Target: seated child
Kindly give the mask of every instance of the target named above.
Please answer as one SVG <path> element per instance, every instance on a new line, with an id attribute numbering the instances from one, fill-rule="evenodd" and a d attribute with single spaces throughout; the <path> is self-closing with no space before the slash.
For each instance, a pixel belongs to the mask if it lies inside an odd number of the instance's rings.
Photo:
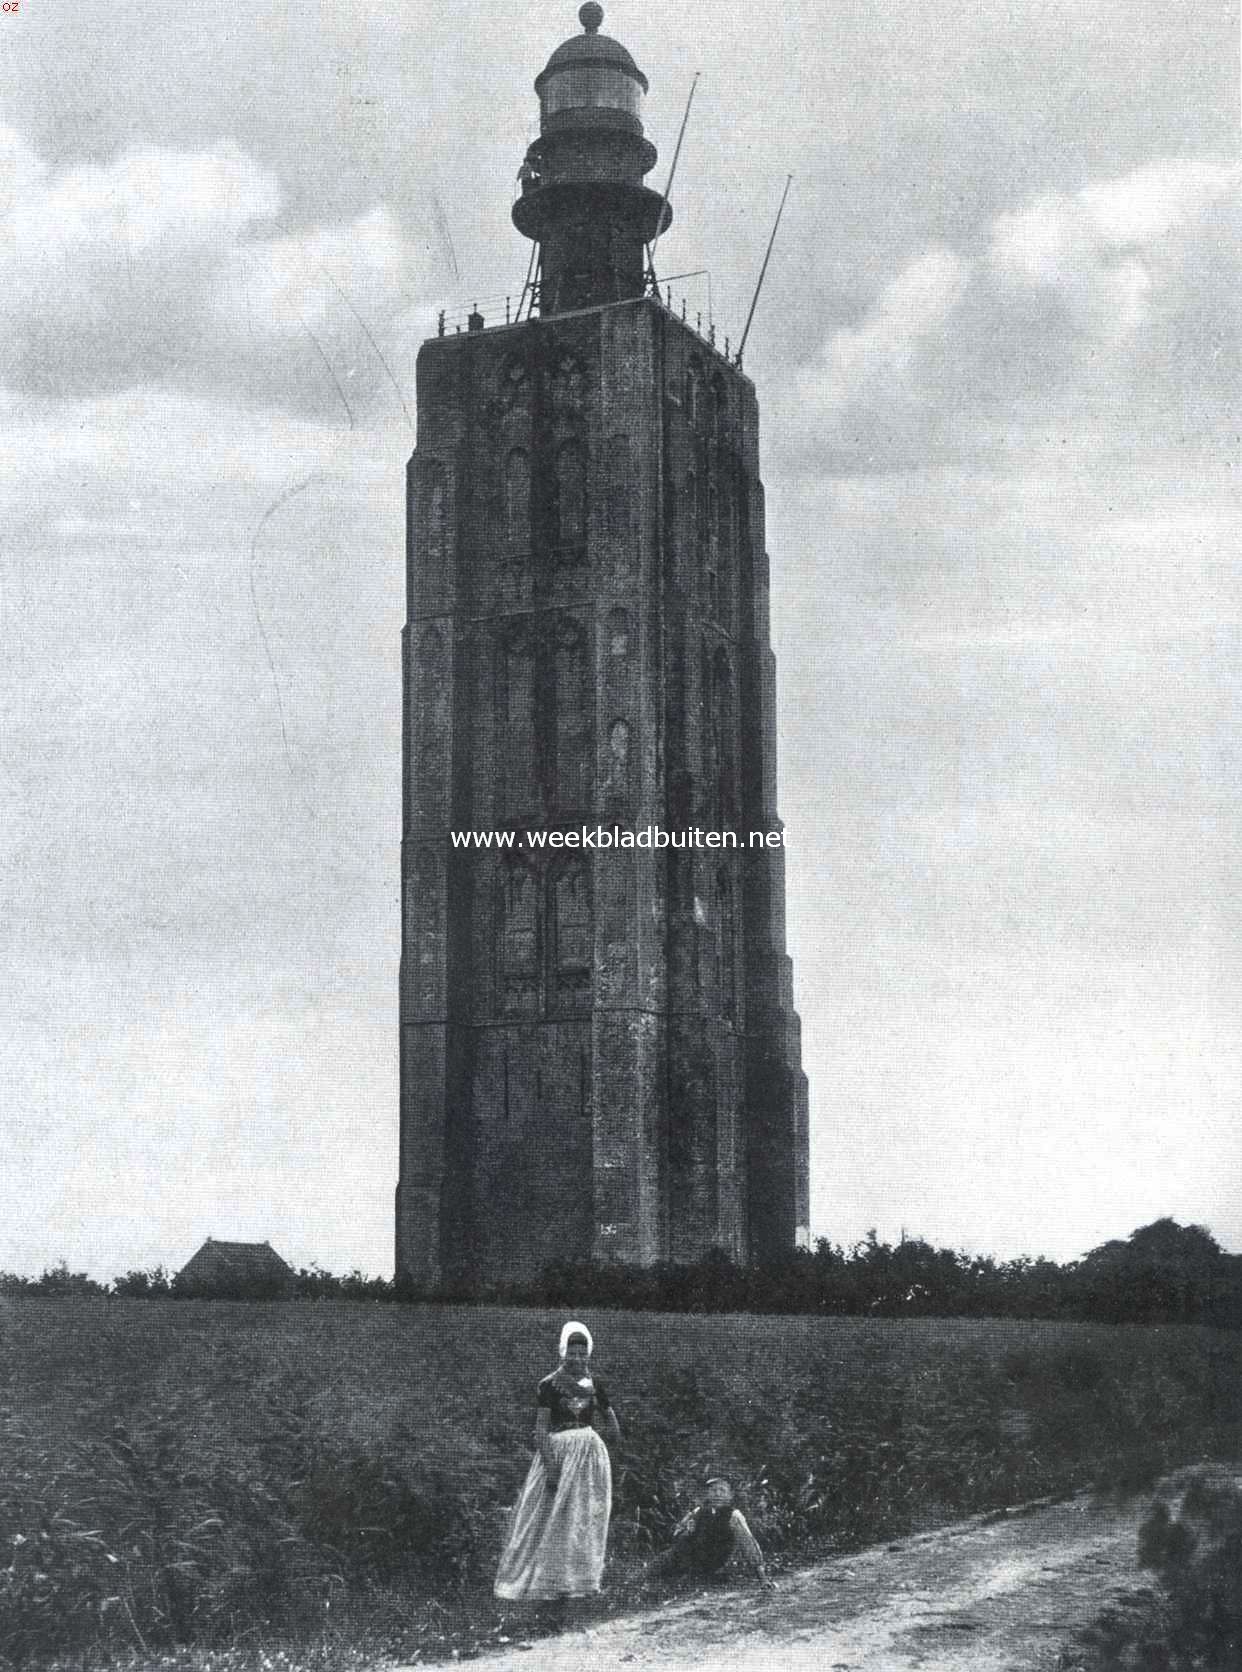
<path id="1" fill-rule="evenodd" d="M 762 1552 L 741 1511 L 735 1507 L 733 1489 L 728 1479 L 717 1477 L 707 1481 L 701 1502 L 683 1518 L 674 1531 L 672 1545 L 649 1564 L 642 1577 L 643 1582 L 654 1577 L 681 1574 L 705 1577 L 718 1573 L 736 1556 L 764 1588 L 774 1588 L 773 1581 L 768 1577 Z"/>

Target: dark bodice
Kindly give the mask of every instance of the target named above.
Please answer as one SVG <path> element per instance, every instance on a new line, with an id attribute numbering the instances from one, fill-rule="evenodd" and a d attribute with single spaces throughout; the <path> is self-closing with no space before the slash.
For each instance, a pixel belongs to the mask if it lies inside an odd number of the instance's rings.
<path id="1" fill-rule="evenodd" d="M 554 1432 L 580 1427 L 590 1426 L 596 1413 L 605 1413 L 611 1408 L 606 1388 L 600 1379 L 589 1374 L 579 1380 L 562 1367 L 543 1379 L 538 1386 L 537 1404 L 540 1409 L 547 1409 L 550 1414 L 550 1430 Z"/>

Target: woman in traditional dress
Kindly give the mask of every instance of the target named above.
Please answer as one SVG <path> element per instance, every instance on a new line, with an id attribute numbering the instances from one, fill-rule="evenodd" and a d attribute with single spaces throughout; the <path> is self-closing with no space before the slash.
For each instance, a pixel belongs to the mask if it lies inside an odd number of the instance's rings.
<path id="1" fill-rule="evenodd" d="M 596 1428 L 598 1424 L 613 1443 L 620 1440 L 619 1424 L 603 1383 L 589 1371 L 592 1337 L 584 1325 L 572 1320 L 561 1330 L 559 1367 L 539 1383 L 534 1438 L 535 1454 L 511 1519 L 494 1586 L 495 1595 L 502 1600 L 552 1601 L 594 1594 L 600 1590 L 611 1507 L 611 1470 L 608 1449 Z"/>

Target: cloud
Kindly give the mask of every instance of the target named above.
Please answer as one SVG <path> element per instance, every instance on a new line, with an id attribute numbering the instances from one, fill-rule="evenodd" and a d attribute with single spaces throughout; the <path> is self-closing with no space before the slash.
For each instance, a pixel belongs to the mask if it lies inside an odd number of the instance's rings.
<path id="1" fill-rule="evenodd" d="M 277 180 L 232 143 L 194 152 L 147 147 L 130 148 L 105 164 L 80 164 L 50 173 L 12 129 L 0 131 L 0 348 L 10 389 L 55 400 L 102 393 L 153 381 L 194 389 L 225 389 L 252 400 L 309 412 L 355 412 L 381 386 L 405 400 L 388 368 L 384 343 L 394 331 L 429 325 L 432 314 L 418 260 L 389 210 L 377 205 L 351 219 L 284 232 L 278 224 L 284 196 Z"/>
<path id="2" fill-rule="evenodd" d="M 849 437 L 870 452 L 881 454 L 902 451 L 926 431 L 934 416 L 935 397 L 944 380 L 936 374 L 950 352 L 958 315 L 969 279 L 967 264 L 949 248 L 935 247 L 923 254 L 890 283 L 857 329 L 840 331 L 828 341 L 816 390 L 820 410 L 844 441 Z"/>
<path id="3" fill-rule="evenodd" d="M 339 425 L 153 387 L 44 406 L 28 399 L 10 418 L 0 477 L 5 573 L 0 591 L 10 743 L 0 775 L 0 867 L 11 902 L 0 982 L 0 1096 L 25 1189 L 0 1226 L 0 1267 L 35 1268 L 62 1255 L 107 1275 L 144 1259 L 182 1260 L 207 1231 L 274 1237 L 286 1253 L 346 1264 L 361 1258 L 357 1226 L 371 1264 L 388 1257 L 396 1098 L 393 1038 L 399 915 L 394 829 L 399 825 L 400 656 L 403 482 L 409 439 L 401 421 L 349 432 Z M 352 1227 L 338 1235 L 316 1179 L 345 1177 Z"/>
<path id="4" fill-rule="evenodd" d="M 413 400 L 396 374 L 394 345 L 431 334 L 434 306 L 414 298 L 419 278 L 398 225 L 389 210 L 378 206 L 349 223 L 316 226 L 301 235 L 237 245 L 221 266 L 209 302 L 210 318 L 235 386 L 259 395 L 274 373 L 297 378 L 300 395 L 294 404 L 313 407 L 323 404 L 326 375 L 342 404 L 352 413 L 382 383 L 410 414 Z"/>
<path id="5" fill-rule="evenodd" d="M 999 421 L 1022 427 L 1056 421 L 1064 430 L 1116 403 L 1130 406 L 1126 422 L 1210 440 L 1230 410 L 1240 374 L 1237 296 L 1242 283 L 1242 166 L 1212 156 L 1159 160 L 1071 193 L 1049 192 L 993 219 L 969 254 L 939 243 L 923 251 L 887 284 L 856 326 L 836 331 L 798 382 L 804 440 L 842 469 L 899 469 L 978 446 Z"/>
<path id="6" fill-rule="evenodd" d="M 16 201 L 27 194 L 39 184 L 45 172 L 42 161 L 16 130 L 0 123 L 0 209 L 7 213 Z"/>
<path id="7" fill-rule="evenodd" d="M 1242 274 L 1242 248 L 1236 202 L 1242 167 L 1213 158 L 1160 160 L 1112 180 L 1090 184 L 1074 194 L 1045 194 L 1016 213 L 999 216 L 993 227 L 984 272 L 1001 306 L 1020 312 L 1045 302 L 1059 314 L 1073 338 L 1088 355 L 1145 356 L 1184 317 L 1196 314 L 1204 301 L 1219 308 L 1222 325 L 1236 307 L 1213 279 L 1213 268 L 1221 258 Z M 1210 340 L 1182 343 L 1188 351 L 1210 348 Z"/>

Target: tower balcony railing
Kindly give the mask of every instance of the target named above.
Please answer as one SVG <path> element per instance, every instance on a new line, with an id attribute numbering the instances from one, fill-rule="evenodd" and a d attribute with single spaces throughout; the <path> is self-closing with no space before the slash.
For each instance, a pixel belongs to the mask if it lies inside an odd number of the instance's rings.
<path id="1" fill-rule="evenodd" d="M 708 349 L 732 366 L 741 369 L 743 360 L 733 349 L 730 336 L 719 334 L 713 317 L 710 270 L 701 269 L 672 276 L 667 281 L 656 281 L 648 274 L 644 295 L 694 333 Z M 437 337 L 509 327 L 538 319 L 539 286 L 537 280 L 532 280 L 523 290 L 480 297 L 470 303 L 440 310 L 437 325 Z M 706 280 L 706 318 L 701 303 L 693 306 L 684 290 L 676 293 L 673 288 L 679 281 Z M 603 305 L 620 306 L 633 298 L 626 298 L 623 302 Z"/>
<path id="2" fill-rule="evenodd" d="M 522 291 L 479 297 L 468 305 L 460 304 L 438 311 L 437 337 L 508 326 L 525 320 L 526 314 L 525 300 Z"/>
<path id="3" fill-rule="evenodd" d="M 713 311 L 710 269 L 701 269 L 681 274 L 673 275 L 666 281 L 655 281 L 649 276 L 647 294 L 669 313 L 697 335 L 704 344 L 731 365 L 741 367 L 741 357 L 734 354 L 730 337 L 718 334 Z M 691 279 L 702 279 L 706 281 L 707 302 L 706 323 L 701 305 L 692 310 L 684 290 L 675 296 L 672 288 L 675 283 Z"/>

